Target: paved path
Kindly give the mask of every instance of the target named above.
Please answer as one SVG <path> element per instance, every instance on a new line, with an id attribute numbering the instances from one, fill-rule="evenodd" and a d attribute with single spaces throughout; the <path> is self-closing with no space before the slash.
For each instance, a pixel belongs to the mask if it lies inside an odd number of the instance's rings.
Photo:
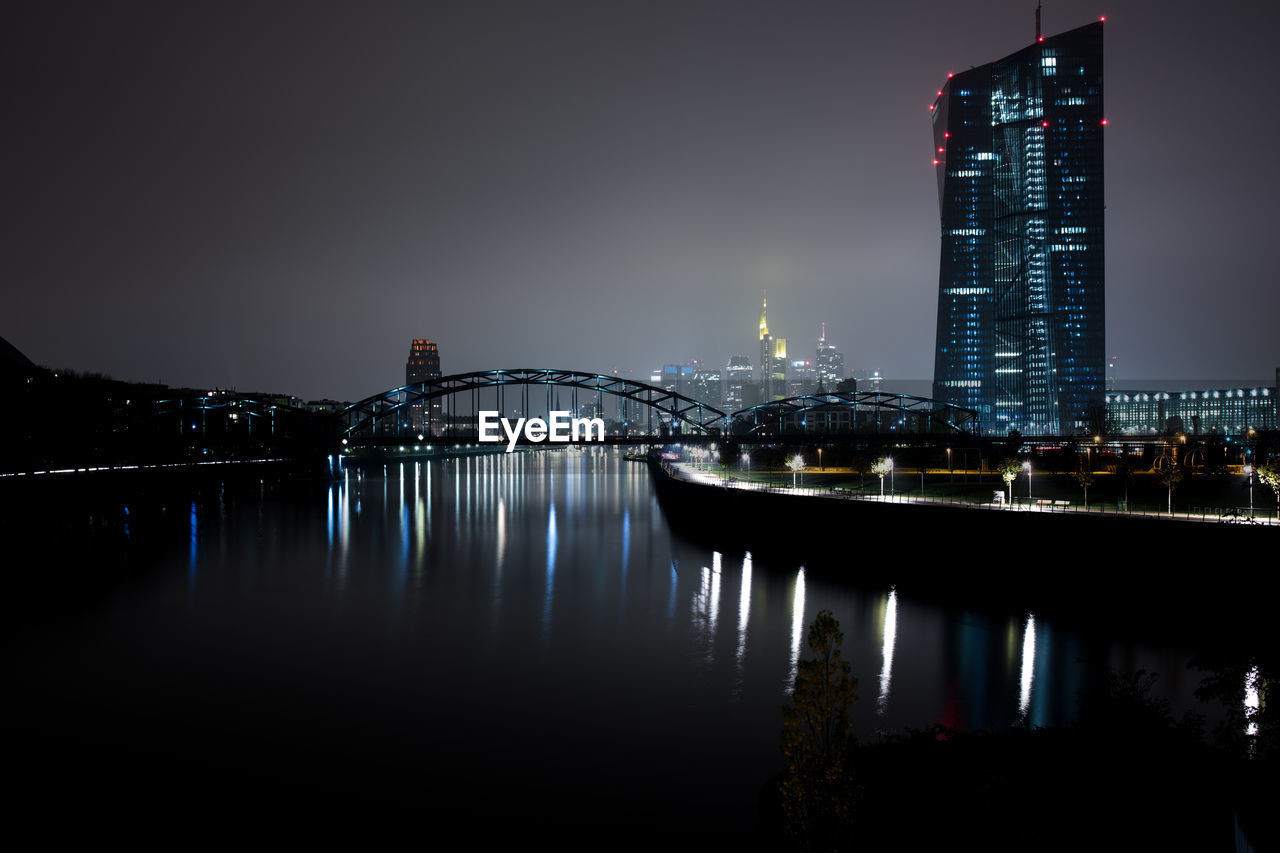
<path id="1" fill-rule="evenodd" d="M 856 501 L 959 506 L 972 509 L 1005 512 L 1026 512 L 1086 514 L 1100 516 L 1121 516 L 1135 518 L 1155 518 L 1218 524 L 1227 523 L 1279 526 L 1276 521 L 1266 518 L 1257 518 L 1252 521 L 1205 513 L 1129 512 L 1104 508 L 1085 508 L 1074 505 L 1047 505 L 1020 503 L 1012 506 L 942 498 L 912 497 L 904 495 L 861 495 L 825 487 L 806 487 L 799 484 L 804 474 L 798 475 L 798 485 L 794 487 L 731 479 L 727 480 L 716 472 L 691 463 L 664 463 L 664 467 L 676 478 L 705 485 L 749 491 L 763 491 L 775 493 Z"/>

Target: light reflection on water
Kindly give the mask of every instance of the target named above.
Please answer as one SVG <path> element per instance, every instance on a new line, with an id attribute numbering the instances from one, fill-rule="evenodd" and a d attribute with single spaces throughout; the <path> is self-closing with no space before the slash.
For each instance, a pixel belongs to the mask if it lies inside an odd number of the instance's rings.
<path id="1" fill-rule="evenodd" d="M 897 632 L 897 596 L 896 589 L 891 586 L 886 599 L 882 633 L 882 668 L 880 678 L 880 691 L 877 703 L 877 713 L 881 716 L 885 715 L 888 705 L 891 684 L 894 648 Z"/>
<path id="2" fill-rule="evenodd" d="M 296 692 L 333 730 L 393 729 L 405 751 L 447 766 L 475 761 L 474 743 L 494 744 L 485 761 L 520 767 L 530 778 L 570 786 L 603 759 L 627 768 L 626 796 L 694 804 L 752 812 L 762 782 L 780 767 L 781 706 L 792 687 L 812 614 L 830 609 L 845 633 L 844 656 L 865 687 L 878 686 L 853 708 L 854 731 L 866 740 L 874 732 L 943 723 L 961 729 L 1001 729 L 1027 718 L 1034 724 L 1064 723 L 1074 712 L 1077 691 L 1099 682 L 1106 669 L 1148 668 L 1178 677 L 1165 652 L 1114 643 L 1035 616 L 950 610 L 887 590 L 832 583 L 825 574 L 692 544 L 670 533 L 644 466 L 626 461 L 618 451 L 595 449 L 397 463 L 364 470 L 350 468 L 312 497 L 227 508 L 192 504 L 180 565 L 181 607 L 162 581 L 116 601 L 121 616 L 85 639 L 117 660 L 110 671 L 135 683 L 186 683 L 228 697 L 251 718 L 261 684 Z M 879 554 L 869 538 L 858 559 L 888 561 L 900 556 L 896 543 Z M 737 590 L 737 617 L 719 618 Z M 144 636 L 146 655 L 130 644 Z"/>
<path id="3" fill-rule="evenodd" d="M 1018 709 L 1018 713 L 1023 716 L 1027 715 L 1030 709 L 1032 689 L 1035 672 L 1036 632 L 1034 615 L 1028 614 L 1024 630 L 1021 661 L 1020 693 Z"/>
<path id="4" fill-rule="evenodd" d="M 798 658 L 806 652 L 807 620 L 820 609 L 832 609 L 846 635 L 845 656 L 863 678 L 878 672 L 875 702 L 855 710 L 875 731 L 942 721 L 960 728 L 1000 728 L 1025 719 L 1040 724 L 1066 721 L 1074 711 L 1075 692 L 1082 684 L 1075 657 L 1089 651 L 1072 631 L 1063 654 L 1048 655 L 1044 635 L 1053 628 L 1028 613 L 1016 648 L 996 620 L 975 613 L 949 614 L 939 607 L 900 599 L 897 589 L 868 593 L 807 578 L 804 566 L 772 566 L 764 575 L 754 572 L 750 553 L 732 557 L 700 549 L 669 534 L 643 466 L 625 462 L 618 451 L 593 449 L 584 451 L 501 454 L 457 459 L 395 463 L 369 471 L 347 468 L 326 492 L 325 541 L 339 570 L 333 594 L 342 594 L 347 580 L 365 594 L 380 572 L 388 573 L 388 607 L 409 592 L 433 601 L 448 589 L 451 609 L 462 615 L 471 609 L 466 588 L 485 578 L 491 630 L 508 642 L 527 643 L 518 633 L 531 579 L 530 554 L 541 551 L 536 639 L 545 645 L 555 635 L 582 640 L 585 626 L 599 622 L 600 587 L 613 586 L 615 640 L 632 644 L 626 658 L 644 658 L 641 651 L 659 636 L 664 647 L 684 627 L 693 642 L 682 653 L 700 679 L 720 670 L 717 659 L 733 663 L 721 699 L 736 702 L 759 690 L 751 687 L 781 677 L 782 689 L 769 699 L 767 714 L 793 688 Z M 731 631 L 722 631 L 719 615 L 724 584 L 738 585 L 738 617 Z M 381 532 L 392 519 L 396 547 L 389 562 Z M 646 600 L 658 595 L 664 620 L 653 622 Z M 1057 682 L 1054 708 L 1043 701 L 1051 682 Z M 194 573 L 196 519 L 193 509 L 191 565 Z M 678 617 L 680 600 L 687 601 L 685 622 Z M 785 619 L 773 602 L 787 599 Z M 491 574 L 476 573 L 479 564 L 493 566 Z"/>
<path id="5" fill-rule="evenodd" d="M 798 662 L 806 630 L 804 615 L 805 611 L 805 593 L 804 570 L 802 566 L 797 573 L 793 591 L 792 604 L 790 665 L 784 690 L 793 690 L 798 672 Z"/>

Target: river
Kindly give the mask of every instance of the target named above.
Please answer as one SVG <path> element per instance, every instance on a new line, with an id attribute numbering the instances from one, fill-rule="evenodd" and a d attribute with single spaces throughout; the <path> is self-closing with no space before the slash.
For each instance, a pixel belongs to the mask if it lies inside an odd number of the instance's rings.
<path id="1" fill-rule="evenodd" d="M 136 500 L 161 509 L 152 528 L 129 529 L 139 503 L 89 525 L 122 526 L 127 560 L 103 563 L 107 591 L 83 606 L 60 608 L 57 588 L 9 633 L 10 723 L 30 732 L 30 772 L 88 780 L 111 803 L 113 783 L 126 771 L 143 777 L 140 790 L 173 801 L 175 785 L 203 798 L 220 786 L 335 795 L 338 803 L 414 802 L 435 813 L 476 816 L 492 810 L 532 817 L 549 810 L 606 824 L 651 820 L 749 834 L 763 784 L 780 769 L 781 712 L 808 624 L 821 609 L 831 610 L 844 632 L 844 654 L 859 682 L 852 724 L 861 740 L 936 723 L 963 730 L 1063 724 L 1073 716 L 1079 691 L 1096 689 L 1108 671 L 1154 670 L 1175 711 L 1190 706 L 1200 673 L 1186 668 L 1187 651 L 1115 638 L 1086 620 L 1064 625 L 1027 612 L 985 612 L 913 600 L 890 588 L 861 588 L 856 581 L 859 561 L 911 561 L 922 544 L 866 535 L 849 555 L 849 579 L 700 546 L 671 533 L 644 465 L 624 461 L 621 451 L 594 448 L 399 462 L 342 469 L 333 482 L 296 489 L 198 489 L 189 499 L 160 494 Z M 56 572 L 67 570 L 53 541 L 10 569 Z M 147 549 L 131 540 L 161 530 Z"/>

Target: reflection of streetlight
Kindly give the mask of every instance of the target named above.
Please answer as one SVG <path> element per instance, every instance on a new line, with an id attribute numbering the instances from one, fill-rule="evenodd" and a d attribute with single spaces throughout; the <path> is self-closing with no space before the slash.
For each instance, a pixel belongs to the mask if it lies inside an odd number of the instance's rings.
<path id="1" fill-rule="evenodd" d="M 1253 492 L 1253 472 L 1254 470 L 1252 465 L 1246 465 L 1242 471 L 1249 476 L 1250 513 L 1250 518 L 1252 519 L 1254 515 Z"/>
<path id="2" fill-rule="evenodd" d="M 1027 472 L 1028 476 L 1028 506 L 1031 507 L 1032 495 L 1032 469 L 1030 461 L 1028 460 L 1024 462 L 1023 467 Z"/>

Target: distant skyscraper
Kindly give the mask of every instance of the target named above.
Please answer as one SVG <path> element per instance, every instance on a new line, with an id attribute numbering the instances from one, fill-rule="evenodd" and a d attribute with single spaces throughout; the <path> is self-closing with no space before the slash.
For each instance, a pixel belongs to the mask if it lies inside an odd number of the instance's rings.
<path id="1" fill-rule="evenodd" d="M 768 330 L 766 314 L 767 310 L 767 296 L 763 301 L 759 324 L 760 359 L 759 360 L 761 399 L 765 401 L 773 399 L 773 386 L 775 340 Z"/>
<path id="2" fill-rule="evenodd" d="M 724 409 L 731 413 L 742 409 L 758 402 L 758 394 L 753 394 L 748 390 L 753 384 L 753 373 L 750 360 L 746 356 L 736 355 L 730 358 L 725 374 L 724 389 Z"/>
<path id="3" fill-rule="evenodd" d="M 722 408 L 724 394 L 722 373 L 719 369 L 708 366 L 698 359 L 690 363 L 694 368 L 692 397 L 715 408 Z"/>
<path id="4" fill-rule="evenodd" d="M 441 377 L 440 362 L 437 344 L 425 339 L 413 339 L 406 367 L 406 385 L 413 385 Z M 443 426 L 440 397 L 427 402 L 411 405 L 409 422 L 412 428 L 427 435 L 439 435 Z"/>
<path id="5" fill-rule="evenodd" d="M 688 365 L 668 364 L 663 366 L 662 370 L 651 375 L 651 383 L 672 392 L 687 396 L 694 396 L 694 376 L 697 362 Z"/>
<path id="6" fill-rule="evenodd" d="M 829 393 L 834 391 L 837 386 L 844 377 L 844 358 L 834 344 L 829 344 L 825 336 L 825 323 L 823 323 L 821 336 L 817 346 L 816 361 L 818 377 L 824 391 Z"/>
<path id="7" fill-rule="evenodd" d="M 816 362 L 809 359 L 793 359 L 789 361 L 790 374 L 787 383 L 787 397 L 803 396 L 814 393 L 818 384 L 818 374 Z"/>
<path id="8" fill-rule="evenodd" d="M 787 395 L 788 366 L 787 343 L 787 338 L 774 337 L 773 342 L 773 357 L 771 366 L 770 383 L 771 396 L 765 399 L 781 399 Z"/>
<path id="9" fill-rule="evenodd" d="M 981 411 L 983 429 L 990 432 L 1073 433 L 1088 426 L 1091 410 L 1104 404 L 1104 299 L 1102 22 L 1097 22 L 1038 42 L 1003 59 L 949 77 L 931 108 L 941 220 L 941 251 L 933 397 Z"/>

